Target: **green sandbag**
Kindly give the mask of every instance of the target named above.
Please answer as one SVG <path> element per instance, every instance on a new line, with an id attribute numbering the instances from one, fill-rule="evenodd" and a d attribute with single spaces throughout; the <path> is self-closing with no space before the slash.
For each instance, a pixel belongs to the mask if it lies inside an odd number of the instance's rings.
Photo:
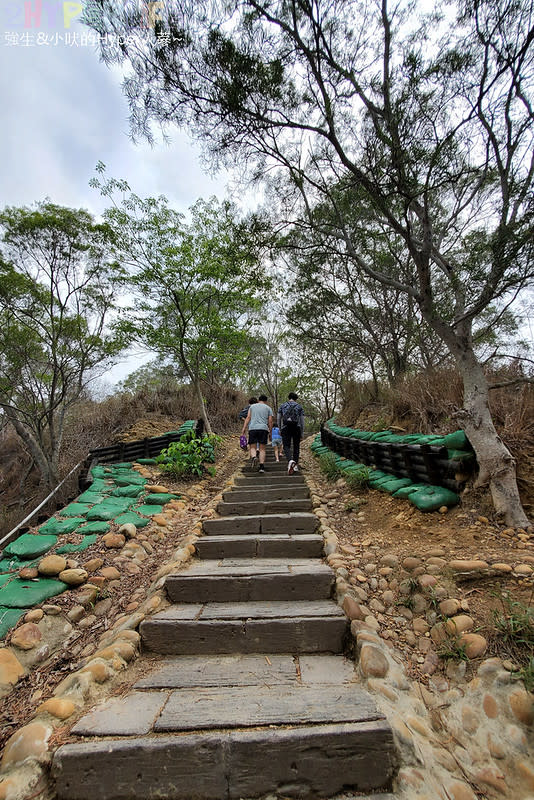
<path id="1" fill-rule="evenodd" d="M 102 479 L 106 476 L 107 472 L 107 468 L 102 465 L 97 465 L 92 468 L 90 474 L 95 479 Z"/>
<path id="2" fill-rule="evenodd" d="M 470 451 L 455 450 L 447 449 L 448 460 L 453 460 L 465 462 L 469 462 L 474 460 L 475 456 L 474 452 Z"/>
<path id="3" fill-rule="evenodd" d="M 387 492 L 391 494 L 402 488 L 412 485 L 410 479 L 406 478 L 397 478 L 399 479 L 388 480 L 379 484 L 380 490 Z"/>
<path id="4" fill-rule="evenodd" d="M 108 499 L 97 505 L 87 512 L 86 519 L 89 521 L 110 521 L 120 514 L 127 510 L 135 499 L 133 498 L 113 498 L 114 502 L 112 502 Z"/>
<path id="5" fill-rule="evenodd" d="M 77 533 L 81 535 L 86 536 L 92 534 L 97 534 L 102 535 L 109 532 L 110 527 L 109 522 L 98 520 L 89 522 L 77 529 Z"/>
<path id="6" fill-rule="evenodd" d="M 99 503 L 109 496 L 108 494 L 104 494 L 99 492 L 94 492 L 90 490 L 87 490 L 80 495 L 77 499 L 76 502 L 92 505 Z"/>
<path id="7" fill-rule="evenodd" d="M 56 550 L 56 554 L 65 554 L 82 551 L 86 549 L 93 544 L 94 544 L 97 539 L 97 534 L 85 536 L 82 542 L 77 544 L 73 543 L 69 543 L 64 545 Z"/>
<path id="8" fill-rule="evenodd" d="M 372 467 L 368 467 L 370 470 L 370 480 L 390 479 L 394 478 L 394 476 L 381 470 L 377 469 L 373 469 Z"/>
<path id="9" fill-rule="evenodd" d="M 136 528 L 140 528 L 144 527 L 149 524 L 150 520 L 144 517 L 141 517 L 137 514 L 135 512 L 129 511 L 115 518 L 115 523 L 120 526 L 126 524 L 133 524 Z"/>
<path id="10" fill-rule="evenodd" d="M 120 487 L 125 487 L 129 485 L 133 485 L 144 486 L 147 481 L 136 473 L 131 475 L 125 476 L 119 476 L 115 477 L 115 484 Z"/>
<path id="11" fill-rule="evenodd" d="M 155 458 L 140 458 L 142 459 L 137 459 L 137 463 L 144 465 L 152 464 L 156 464 L 157 462 Z"/>
<path id="12" fill-rule="evenodd" d="M 30 608 L 14 608 L 0 607 L 0 638 L 3 638 L 8 632 L 12 628 L 17 624 L 19 620 Z"/>
<path id="13" fill-rule="evenodd" d="M 13 579 L 14 575 L 7 573 L 9 574 L 0 574 L 0 587 L 7 583 L 11 580 Z"/>
<path id="14" fill-rule="evenodd" d="M 408 498 L 410 502 L 414 504 L 419 510 L 427 512 L 438 510 L 440 507 L 445 506 L 449 507 L 458 504 L 460 500 L 459 496 L 455 493 L 443 487 L 437 486 L 428 486 L 410 494 Z"/>
<path id="15" fill-rule="evenodd" d="M 79 515 L 84 515 L 89 511 L 92 506 L 90 504 L 75 502 L 74 501 L 57 513 L 62 517 L 75 517 Z"/>
<path id="16" fill-rule="evenodd" d="M 395 477 L 389 474 L 379 478 L 374 478 L 373 480 L 369 479 L 369 482 L 372 488 L 381 488 L 385 483 L 393 481 Z"/>
<path id="17" fill-rule="evenodd" d="M 112 464 L 112 471 L 120 469 L 125 470 L 131 470 L 132 468 L 132 462 L 121 462 L 117 463 Z"/>
<path id="18" fill-rule="evenodd" d="M 90 487 L 85 491 L 92 492 L 104 492 L 108 491 L 112 488 L 110 482 L 106 480 L 98 478 L 98 479 L 93 480 Z"/>
<path id="19" fill-rule="evenodd" d="M 57 536 L 53 535 L 37 535 L 24 533 L 4 549 L 4 555 L 11 555 L 19 557 L 26 560 L 36 558 L 47 552 L 57 544 Z"/>
<path id="20" fill-rule="evenodd" d="M 144 503 L 148 505 L 164 505 L 174 499 L 179 499 L 180 495 L 169 493 L 165 493 L 156 493 L 147 495 L 144 499 Z"/>
<path id="21" fill-rule="evenodd" d="M 0 574 L 11 573 L 16 572 L 20 569 L 31 565 L 26 561 L 20 561 L 17 557 L 13 557 L 9 558 L 4 558 L 0 560 Z"/>
<path id="22" fill-rule="evenodd" d="M 472 450 L 471 446 L 464 431 L 463 430 L 459 430 L 455 432 L 447 435 L 443 437 L 443 442 L 445 447 L 452 449 L 463 450 Z"/>
<path id="23" fill-rule="evenodd" d="M 111 493 L 111 497 L 128 497 L 137 498 L 144 490 L 144 486 L 134 484 L 130 484 L 126 486 L 121 486 L 117 488 Z"/>
<path id="24" fill-rule="evenodd" d="M 70 587 L 65 583 L 56 579 L 46 578 L 41 578 L 28 581 L 15 578 L 8 584 L 0 589 L 0 606 L 4 606 L 10 608 L 27 608 L 41 603 L 46 600 L 63 592 Z"/>
<path id="25" fill-rule="evenodd" d="M 64 520 L 59 520 L 53 517 L 39 527 L 39 535 L 48 535 L 48 534 L 56 536 L 74 532 L 80 524 L 84 524 L 86 520 L 82 517 L 75 517 Z"/>
<path id="26" fill-rule="evenodd" d="M 418 483 L 416 484 L 411 484 L 399 489 L 393 493 L 393 496 L 399 498 L 404 499 L 414 492 L 423 489 L 427 488 L 427 484 Z"/>
<path id="27" fill-rule="evenodd" d="M 152 516 L 156 514 L 162 513 L 163 509 L 163 505 L 141 505 L 136 508 L 137 513 L 147 516 Z"/>

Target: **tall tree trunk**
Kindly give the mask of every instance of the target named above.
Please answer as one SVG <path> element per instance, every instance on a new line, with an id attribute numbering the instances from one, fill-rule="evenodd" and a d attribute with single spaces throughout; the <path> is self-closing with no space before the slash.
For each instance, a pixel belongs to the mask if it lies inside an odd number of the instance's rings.
<path id="1" fill-rule="evenodd" d="M 210 434 L 213 432 L 211 426 L 210 422 L 205 405 L 201 385 L 199 380 L 195 380 L 194 385 L 198 400 L 202 419 L 203 419 L 206 433 Z"/>
<path id="2" fill-rule="evenodd" d="M 12 424 L 17 434 L 23 442 L 33 459 L 38 468 L 44 482 L 48 489 L 52 489 L 56 487 L 59 481 L 57 471 L 43 452 L 36 439 L 26 427 L 12 412 L 8 407 L 2 406 L 7 417 Z"/>
<path id="3" fill-rule="evenodd" d="M 530 524 L 522 506 L 518 491 L 515 460 L 497 433 L 490 412 L 488 383 L 482 367 L 470 347 L 455 354 L 456 362 L 463 381 L 464 393 L 464 407 L 457 415 L 476 455 L 479 467 L 479 473 L 476 484 L 477 487 L 489 485 L 496 513 L 502 517 L 507 525 L 518 528 L 527 528 Z"/>

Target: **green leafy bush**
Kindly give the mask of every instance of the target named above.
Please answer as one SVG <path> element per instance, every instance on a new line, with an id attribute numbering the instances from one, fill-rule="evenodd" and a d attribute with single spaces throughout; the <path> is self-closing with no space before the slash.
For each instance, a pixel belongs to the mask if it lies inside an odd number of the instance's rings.
<path id="1" fill-rule="evenodd" d="M 182 436 L 180 440 L 171 444 L 158 455 L 156 460 L 163 472 L 179 477 L 199 477 L 205 472 L 215 475 L 215 467 L 206 466 L 206 463 L 214 463 L 216 450 L 222 441 L 221 437 L 214 434 L 207 434 L 197 438 L 195 432 L 191 431 Z"/>
<path id="2" fill-rule="evenodd" d="M 332 451 L 319 456 L 319 465 L 321 470 L 329 481 L 335 480 L 341 476 L 341 471 L 336 461 L 336 455 Z"/>
<path id="3" fill-rule="evenodd" d="M 369 488 L 369 482 L 371 474 L 371 469 L 365 467 L 353 472 L 346 472 L 344 475 L 347 485 L 352 489 L 356 489 L 361 490 Z"/>

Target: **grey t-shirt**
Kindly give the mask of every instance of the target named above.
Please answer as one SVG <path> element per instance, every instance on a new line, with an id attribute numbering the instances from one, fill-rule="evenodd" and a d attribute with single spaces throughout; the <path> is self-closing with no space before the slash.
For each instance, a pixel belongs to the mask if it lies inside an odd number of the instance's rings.
<path id="1" fill-rule="evenodd" d="M 268 418 L 274 414 L 272 410 L 265 402 L 259 402 L 250 406 L 249 410 L 251 417 L 249 425 L 249 430 L 269 430 Z"/>

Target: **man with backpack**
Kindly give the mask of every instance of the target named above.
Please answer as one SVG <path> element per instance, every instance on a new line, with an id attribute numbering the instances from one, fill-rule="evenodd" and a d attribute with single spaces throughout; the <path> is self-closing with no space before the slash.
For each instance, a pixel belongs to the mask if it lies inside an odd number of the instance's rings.
<path id="1" fill-rule="evenodd" d="M 300 450 L 300 442 L 304 432 L 304 412 L 302 407 L 297 401 L 299 396 L 295 393 L 291 391 L 288 395 L 288 400 L 282 404 L 278 410 L 277 419 L 278 426 L 281 432 L 284 454 L 288 462 L 288 474 L 292 474 L 299 471 L 298 463 Z"/>

